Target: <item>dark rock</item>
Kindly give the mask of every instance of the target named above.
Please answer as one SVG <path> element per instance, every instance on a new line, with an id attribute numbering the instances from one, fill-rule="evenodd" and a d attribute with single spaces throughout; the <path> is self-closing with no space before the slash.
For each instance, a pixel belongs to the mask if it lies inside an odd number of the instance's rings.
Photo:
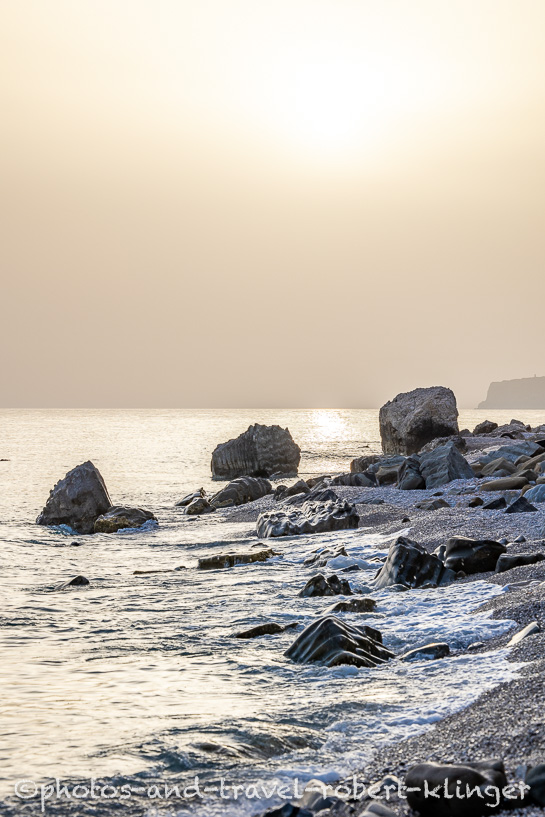
<path id="1" fill-rule="evenodd" d="M 417 453 L 422 447 L 435 438 L 459 434 L 456 401 L 452 390 L 442 387 L 431 388 L 421 388 L 398 395 L 380 409 L 379 420 L 383 451 L 387 454 L 393 453 L 410 454 Z"/>
<path id="2" fill-rule="evenodd" d="M 206 492 L 202 486 L 199 490 L 189 494 L 185 496 L 175 504 L 178 507 L 185 507 L 187 506 L 196 499 L 206 497 Z"/>
<path id="3" fill-rule="evenodd" d="M 62 590 L 67 589 L 70 587 L 77 587 L 86 586 L 90 585 L 90 581 L 85 577 L 81 575 L 79 575 L 68 581 L 64 582 L 60 584 L 55 587 L 56 590 Z"/>
<path id="4" fill-rule="evenodd" d="M 322 484 L 326 480 L 331 479 L 331 475 L 321 475 L 321 476 L 310 478 L 306 480 L 307 484 L 311 490 Z"/>
<path id="5" fill-rule="evenodd" d="M 205 513 L 210 512 L 214 510 L 206 496 L 198 496 L 190 502 L 185 508 L 186 515 L 199 515 Z"/>
<path id="6" fill-rule="evenodd" d="M 504 788 L 507 784 L 503 761 L 483 761 L 474 763 L 467 763 L 456 765 L 433 763 L 423 763 L 410 768 L 405 780 L 408 804 L 423 817 L 478 817 L 491 811 L 491 806 L 496 804 L 496 790 Z M 462 799 L 456 796 L 456 786 L 463 794 L 467 785 L 471 791 L 478 789 L 471 797 Z M 439 797 L 429 795 L 430 790 L 436 790 Z M 447 792 L 449 800 L 444 796 Z"/>
<path id="7" fill-rule="evenodd" d="M 415 660 L 435 660 L 443 658 L 450 654 L 449 644 L 437 642 L 438 643 L 432 643 L 412 649 L 400 656 L 400 661 L 409 662 Z"/>
<path id="8" fill-rule="evenodd" d="M 468 507 L 478 507 L 484 505 L 484 500 L 480 497 L 476 496 L 471 499 L 468 504 Z"/>
<path id="9" fill-rule="evenodd" d="M 112 504 L 102 477 L 92 462 L 87 461 L 68 472 L 64 478 L 55 485 L 51 492 L 44 508 L 36 520 L 37 524 L 49 526 L 60 525 L 66 525 L 81 534 L 93 534 L 94 524 L 97 518 L 108 511 Z"/>
<path id="10" fill-rule="evenodd" d="M 472 433 L 476 436 L 490 434 L 498 428 L 498 423 L 486 420 L 476 425 Z"/>
<path id="11" fill-rule="evenodd" d="M 274 492 L 274 499 L 278 501 L 286 499 L 292 496 L 303 494 L 308 494 L 311 489 L 305 480 L 300 480 L 290 487 L 283 485 L 278 485 Z"/>
<path id="12" fill-rule="evenodd" d="M 372 465 L 376 463 L 381 459 L 380 455 L 374 454 L 366 455 L 356 458 L 351 462 L 350 469 L 351 473 L 362 473 L 366 471 Z"/>
<path id="13" fill-rule="evenodd" d="M 392 653 L 383 646 L 381 633 L 370 626 L 354 627 L 333 616 L 326 616 L 315 621 L 302 632 L 284 655 L 297 663 L 320 663 L 330 667 L 346 664 L 362 667 L 374 667 L 385 662 L 394 657 Z"/>
<path id="14" fill-rule="evenodd" d="M 113 506 L 104 514 L 98 517 L 94 525 L 94 533 L 113 533 L 121 529 L 132 528 L 138 528 L 150 520 L 157 521 L 155 516 L 152 512 L 139 508 L 133 508 L 121 506 Z"/>
<path id="15" fill-rule="evenodd" d="M 429 499 L 416 503 L 415 507 L 419 509 L 429 511 L 438 510 L 442 508 L 451 507 L 448 502 L 440 498 L 435 499 Z"/>
<path id="16" fill-rule="evenodd" d="M 419 453 L 421 454 L 430 452 L 443 445 L 450 444 L 457 448 L 461 452 L 465 452 L 467 449 L 467 444 L 464 438 L 461 434 L 457 434 L 444 437 L 440 437 L 433 440 L 423 446 Z"/>
<path id="17" fill-rule="evenodd" d="M 231 567 L 242 564 L 248 564 L 256 562 L 263 562 L 275 555 L 275 552 L 270 548 L 265 549 L 246 552 L 242 552 L 222 554 L 202 558 L 198 560 L 198 568 L 203 569 L 219 569 Z"/>
<path id="18" fill-rule="evenodd" d="M 256 477 L 250 477 L 246 476 L 234 479 L 225 487 L 213 495 L 210 499 L 210 505 L 215 509 L 224 507 L 237 506 L 256 500 L 272 492 L 272 488 L 271 484 L 267 479 Z"/>
<path id="19" fill-rule="evenodd" d="M 311 555 L 304 560 L 304 565 L 306 566 L 325 567 L 329 561 L 340 556 L 348 557 L 348 553 L 343 545 L 339 545 L 334 548 L 325 548 Z"/>
<path id="20" fill-rule="evenodd" d="M 483 491 L 491 492 L 513 490 L 518 490 L 528 484 L 528 480 L 524 477 L 506 477 L 508 478 L 497 479 L 483 484 L 479 487 Z"/>
<path id="21" fill-rule="evenodd" d="M 330 606 L 325 612 L 328 614 L 339 612 L 350 612 L 365 613 L 374 612 L 376 609 L 376 602 L 374 599 L 365 597 L 353 597 L 352 599 L 339 601 Z"/>
<path id="22" fill-rule="evenodd" d="M 295 495 L 283 501 L 284 505 L 295 506 L 301 505 L 307 501 L 314 502 L 326 502 L 331 501 L 335 502 L 339 500 L 339 498 L 335 491 L 330 488 L 317 486 L 311 490 L 309 494 L 301 494 Z"/>
<path id="23" fill-rule="evenodd" d="M 483 510 L 498 510 L 503 509 L 507 507 L 507 503 L 504 497 L 500 497 L 495 499 L 494 499 L 483 505 Z"/>
<path id="24" fill-rule="evenodd" d="M 404 537 L 400 537 L 391 546 L 385 563 L 377 574 L 374 584 L 376 589 L 394 585 L 401 585 L 408 588 L 416 588 L 425 585 L 435 587 L 448 584 L 455 580 L 455 573 L 451 570 L 446 568 L 438 558 L 428 553 L 424 547 Z"/>
<path id="25" fill-rule="evenodd" d="M 545 762 L 532 768 L 526 773 L 525 782 L 530 788 L 529 796 L 533 802 L 540 806 L 545 807 Z"/>
<path id="26" fill-rule="evenodd" d="M 301 454 L 299 446 L 294 442 L 288 429 L 283 429 L 278 425 L 268 426 L 255 424 L 237 438 L 217 446 L 212 455 L 211 468 L 214 477 L 231 479 L 242 476 L 269 477 L 274 474 L 297 474 Z"/>
<path id="27" fill-rule="evenodd" d="M 502 457 L 514 463 L 516 462 L 518 458 L 524 455 L 532 458 L 543 453 L 543 449 L 537 444 L 530 441 L 522 441 L 512 445 L 504 445 L 479 458 L 482 465 L 484 465 L 499 457 Z"/>
<path id="28" fill-rule="evenodd" d="M 420 470 L 425 480 L 426 488 L 430 489 L 444 485 L 454 480 L 475 478 L 473 471 L 467 462 L 454 445 L 450 443 L 435 449 L 429 453 L 422 454 L 420 458 Z"/>
<path id="29" fill-rule="evenodd" d="M 534 507 L 526 498 L 521 496 L 509 505 L 505 511 L 506 514 L 516 513 L 537 512 L 537 508 Z"/>
<path id="30" fill-rule="evenodd" d="M 348 581 L 344 579 L 339 579 L 338 575 L 333 575 L 326 577 L 322 574 L 318 574 L 310 579 L 302 590 L 297 594 L 301 597 L 311 597 L 341 595 L 353 595 Z"/>
<path id="31" fill-rule="evenodd" d="M 496 564 L 500 556 L 506 552 L 506 546 L 491 540 L 476 540 L 460 536 L 448 538 L 446 545 L 444 563 L 446 567 L 456 572 L 462 570 L 468 575 L 496 570 Z"/>
<path id="32" fill-rule="evenodd" d="M 404 462 L 399 470 L 398 479 L 398 488 L 401 490 L 416 490 L 425 488 L 425 481 L 420 470 L 420 461 L 419 457 L 415 455 L 410 455 Z"/>
<path id="33" fill-rule="evenodd" d="M 268 511 L 259 515 L 257 522 L 257 537 L 265 538 L 317 533 L 354 528 L 358 527 L 359 519 L 355 506 L 343 500 L 320 502 L 305 501 L 300 508 Z"/>
<path id="34" fill-rule="evenodd" d="M 342 474 L 335 477 L 330 481 L 332 485 L 359 487 L 372 487 L 377 484 L 374 475 L 370 474 L 368 475 L 364 473 L 352 473 L 348 474 Z"/>
<path id="35" fill-rule="evenodd" d="M 264 635 L 272 635 L 281 633 L 289 629 L 293 629 L 300 625 L 297 621 L 286 625 L 282 625 L 275 622 L 268 622 L 243 631 L 233 634 L 233 638 L 250 639 Z"/>

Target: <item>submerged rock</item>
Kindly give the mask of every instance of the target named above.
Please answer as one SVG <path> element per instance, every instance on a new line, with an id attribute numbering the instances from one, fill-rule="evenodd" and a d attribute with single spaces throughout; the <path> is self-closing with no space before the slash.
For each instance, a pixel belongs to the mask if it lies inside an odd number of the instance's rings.
<path id="1" fill-rule="evenodd" d="M 202 558 L 198 560 L 198 569 L 219 569 L 231 567 L 241 564 L 248 564 L 256 562 L 263 562 L 275 555 L 275 552 L 270 548 L 265 549 L 246 552 L 242 552 L 222 554 Z"/>
<path id="2" fill-rule="evenodd" d="M 212 455 L 211 468 L 214 477 L 231 479 L 241 476 L 270 477 L 274 474 L 297 475 L 301 452 L 299 446 L 294 442 L 288 429 L 282 429 L 279 425 L 268 426 L 255 424 L 237 438 L 217 446 Z"/>
<path id="3" fill-rule="evenodd" d="M 503 760 L 456 764 L 422 763 L 410 768 L 406 776 L 407 798 L 410 807 L 424 817 L 477 817 L 492 812 L 490 807 L 497 804 L 496 789 L 503 789 L 507 784 Z M 457 785 L 461 792 L 466 793 L 466 785 L 471 790 L 479 789 L 471 798 L 460 798 L 456 796 Z M 428 795 L 433 789 L 436 793 L 435 797 Z"/>
<path id="4" fill-rule="evenodd" d="M 67 589 L 71 587 L 77 587 L 86 586 L 90 585 L 90 581 L 85 577 L 80 574 L 72 579 L 62 583 L 56 586 L 54 590 L 63 590 Z"/>
<path id="5" fill-rule="evenodd" d="M 490 571 L 494 571 L 499 558 L 506 552 L 506 546 L 492 540 L 476 540 L 461 536 L 449 538 L 446 543 L 444 562 L 446 567 L 456 572 L 463 571 L 468 575 Z"/>
<path id="6" fill-rule="evenodd" d="M 458 414 L 455 396 L 450 389 L 442 387 L 432 387 L 430 388 L 419 388 L 407 393 L 398 394 L 393 400 L 387 403 L 380 409 L 379 420 L 383 451 L 387 454 L 391 453 L 410 454 L 417 453 L 425 445 L 435 438 L 453 435 L 458 435 Z"/>
<path id="7" fill-rule="evenodd" d="M 338 557 L 343 556 L 348 558 L 348 554 L 343 544 L 340 544 L 333 548 L 325 548 L 311 555 L 304 560 L 304 565 L 308 566 L 325 567 L 330 560 Z"/>
<path id="8" fill-rule="evenodd" d="M 443 658 L 450 654 L 450 649 L 447 643 L 436 642 L 412 649 L 400 656 L 400 661 L 409 662 L 415 660 L 435 660 Z"/>
<path id="9" fill-rule="evenodd" d="M 375 612 L 377 604 L 374 599 L 366 597 L 354 597 L 347 600 L 340 600 L 332 605 L 326 610 L 326 614 L 331 614 L 337 612 L 349 612 L 366 613 Z"/>
<path id="10" fill-rule="evenodd" d="M 94 533 L 113 533 L 121 529 L 132 528 L 139 528 L 146 522 L 151 520 L 157 521 L 155 516 L 152 512 L 139 508 L 134 508 L 119 506 L 113 506 L 104 514 L 99 516 L 94 525 Z"/>
<path id="11" fill-rule="evenodd" d="M 284 625 L 279 624 L 275 622 L 267 622 L 244 631 L 233 634 L 233 638 L 250 639 L 264 635 L 272 635 L 281 633 L 289 629 L 293 629 L 299 626 L 299 622 L 295 622 Z"/>
<path id="12" fill-rule="evenodd" d="M 339 579 L 338 575 L 333 575 L 326 577 L 322 574 L 318 574 L 310 579 L 302 590 L 297 594 L 301 597 L 311 597 L 341 595 L 352 595 L 352 591 L 349 582 L 345 579 Z"/>
<path id="13" fill-rule="evenodd" d="M 346 664 L 361 667 L 375 667 L 391 659 L 395 656 L 382 645 L 382 637 L 379 631 L 369 626 L 356 627 L 348 624 L 333 616 L 326 616 L 315 621 L 304 630 L 285 653 L 285 656 L 299 663 L 320 663 L 330 667 Z"/>
<path id="14" fill-rule="evenodd" d="M 226 486 L 211 497 L 209 501 L 213 509 L 232 506 L 236 506 L 256 500 L 272 492 L 272 488 L 271 484 L 267 479 L 255 477 L 244 476 L 234 479 Z"/>
<path id="15" fill-rule="evenodd" d="M 359 518 L 354 505 L 342 500 L 325 502 L 314 502 L 307 500 L 298 508 L 267 511 L 259 515 L 257 522 L 257 537 L 266 538 L 316 533 L 357 528 L 359 522 Z"/>
<path id="16" fill-rule="evenodd" d="M 435 587 L 448 584 L 455 580 L 455 572 L 445 567 L 442 561 L 435 556 L 428 553 L 423 546 L 404 537 L 400 537 L 390 547 L 386 561 L 375 577 L 374 587 L 378 589 L 389 586 L 400 585 L 407 588 L 415 588 L 424 586 Z"/>
<path id="17" fill-rule="evenodd" d="M 47 526 L 66 525 L 81 534 L 89 534 L 93 533 L 95 521 L 100 516 L 108 511 L 112 504 L 102 476 L 92 462 L 87 461 L 68 472 L 65 477 L 56 484 L 52 490 L 44 508 L 36 520 L 37 524 Z"/>

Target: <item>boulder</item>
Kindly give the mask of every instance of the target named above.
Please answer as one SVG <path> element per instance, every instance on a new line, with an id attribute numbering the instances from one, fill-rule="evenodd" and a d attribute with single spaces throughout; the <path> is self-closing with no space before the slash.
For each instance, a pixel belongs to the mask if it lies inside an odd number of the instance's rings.
<path id="1" fill-rule="evenodd" d="M 370 613 L 376 611 L 376 602 L 374 599 L 366 597 L 353 597 L 352 599 L 338 601 L 325 610 L 326 614 L 330 614 L 338 612 Z"/>
<path id="2" fill-rule="evenodd" d="M 509 477 L 489 481 L 480 486 L 481 491 L 493 492 L 497 491 L 518 490 L 528 484 L 528 480 L 524 477 Z"/>
<path id="3" fill-rule="evenodd" d="M 476 425 L 472 433 L 476 436 L 490 434 L 498 428 L 498 423 L 486 420 Z"/>
<path id="4" fill-rule="evenodd" d="M 206 497 L 206 493 L 205 489 L 201 487 L 198 491 L 193 492 L 185 496 L 174 505 L 177 507 L 186 507 L 196 499 Z"/>
<path id="5" fill-rule="evenodd" d="M 229 484 L 213 495 L 210 499 L 210 504 L 213 509 L 240 505 L 249 502 L 254 501 L 272 492 L 272 488 L 271 484 L 267 479 L 256 477 L 248 477 L 247 476 L 237 478 L 228 483 Z"/>
<path id="6" fill-rule="evenodd" d="M 339 579 L 338 575 L 333 575 L 326 577 L 322 574 L 318 574 L 310 579 L 298 595 L 305 598 L 308 597 L 327 596 L 340 595 L 352 595 L 352 591 L 350 587 L 349 582 L 345 579 Z"/>
<path id="7" fill-rule="evenodd" d="M 417 660 L 435 660 L 443 658 L 450 654 L 450 649 L 447 643 L 436 642 L 412 649 L 400 656 L 400 661 L 409 662 Z"/>
<path id="8" fill-rule="evenodd" d="M 326 616 L 315 621 L 305 628 L 285 653 L 286 657 L 298 663 L 318 663 L 331 667 L 347 664 L 359 667 L 377 667 L 395 656 L 382 645 L 382 637 L 379 631 L 369 626 L 356 627 L 345 623 L 335 616 Z"/>
<path id="9" fill-rule="evenodd" d="M 259 515 L 256 528 L 258 538 L 264 538 L 310 534 L 349 529 L 358 527 L 359 519 L 355 506 L 343 500 L 319 502 L 306 501 L 300 507 L 268 511 Z"/>
<path id="10" fill-rule="evenodd" d="M 529 796 L 533 802 L 540 806 L 545 807 L 545 762 L 532 768 L 526 773 L 525 782 L 530 788 Z"/>
<path id="11" fill-rule="evenodd" d="M 104 514 L 98 517 L 94 524 L 94 533 L 113 533 L 121 529 L 132 528 L 138 528 L 150 520 L 157 521 L 156 517 L 152 512 L 139 508 L 133 508 L 121 506 L 113 506 Z"/>
<path id="12" fill-rule="evenodd" d="M 545 560 L 545 553 L 539 552 L 535 553 L 521 553 L 512 555 L 508 554 L 504 554 L 500 556 L 496 564 L 495 571 L 497 573 L 501 573 L 520 566 L 532 565 Z"/>
<path id="13" fill-rule="evenodd" d="M 484 502 L 482 498 L 478 496 L 474 496 L 469 502 L 467 506 L 472 508 L 475 507 L 479 507 L 484 505 Z"/>
<path id="14" fill-rule="evenodd" d="M 198 560 L 198 569 L 221 569 L 231 567 L 242 564 L 248 564 L 258 562 L 263 562 L 275 555 L 275 552 L 270 548 L 257 550 L 247 552 L 241 552 L 222 554 L 202 558 Z"/>
<path id="15" fill-rule="evenodd" d="M 492 540 L 476 540 L 461 536 L 457 536 L 447 539 L 444 559 L 444 563 L 446 567 L 456 572 L 463 571 L 468 575 L 495 570 L 499 557 L 506 552 L 506 546 Z"/>
<path id="16" fill-rule="evenodd" d="M 415 507 L 422 510 L 431 511 L 451 507 L 448 502 L 447 502 L 441 498 L 431 498 L 426 500 L 416 503 Z"/>
<path id="17" fill-rule="evenodd" d="M 351 473 L 347 474 L 341 474 L 331 479 L 330 484 L 334 485 L 354 487 L 372 487 L 376 485 L 374 475 L 370 474 L 368 475 L 364 473 Z"/>
<path id="18" fill-rule="evenodd" d="M 503 457 L 498 457 L 484 465 L 481 469 L 481 476 L 490 476 L 495 473 L 500 471 L 505 472 L 508 474 L 513 474 L 517 469 L 514 463 Z"/>
<path id="19" fill-rule="evenodd" d="M 297 475 L 301 452 L 299 447 L 293 440 L 289 430 L 276 425 L 270 426 L 255 424 L 237 438 L 217 446 L 212 455 L 211 466 L 213 477 L 231 479 L 241 476 L 270 477 L 274 474 Z"/>
<path id="20" fill-rule="evenodd" d="M 450 443 L 420 456 L 420 470 L 425 481 L 426 489 L 432 489 L 459 479 L 474 479 L 474 472 L 466 460 L 453 444 Z"/>
<path id="21" fill-rule="evenodd" d="M 244 631 L 233 634 L 233 638 L 250 639 L 264 635 L 272 635 L 281 633 L 289 629 L 293 629 L 300 625 L 298 622 L 293 622 L 286 625 L 282 625 L 275 622 L 267 622 Z"/>
<path id="22" fill-rule="evenodd" d="M 374 586 L 377 590 L 388 586 L 399 585 L 409 588 L 415 588 L 424 586 L 435 587 L 448 584 L 455 580 L 455 572 L 446 568 L 441 560 L 427 552 L 423 546 L 405 537 L 400 537 L 391 545 L 386 561 L 375 577 Z"/>
<path id="23" fill-rule="evenodd" d="M 451 444 L 463 453 L 467 450 L 467 444 L 462 434 L 457 434 L 444 437 L 435 438 L 424 446 L 422 448 L 419 453 L 421 454 L 433 451 L 438 447 L 444 445 Z"/>
<path id="24" fill-rule="evenodd" d="M 409 806 L 423 817 L 479 817 L 484 814 L 489 814 L 497 801 L 496 791 L 505 787 L 507 783 L 503 762 L 499 760 L 457 764 L 422 763 L 410 768 L 406 776 L 407 798 Z M 456 788 L 465 794 L 467 789 L 474 793 L 469 797 L 461 798 L 456 796 Z M 429 791 L 434 791 L 436 796 L 430 796 Z"/>
<path id="25" fill-rule="evenodd" d="M 398 394 L 393 400 L 387 403 L 380 409 L 379 420 L 381 439 L 384 453 L 414 454 L 420 451 L 422 447 L 435 438 L 459 434 L 458 415 L 455 396 L 450 389 L 442 387 L 432 387 L 430 388 L 419 388 L 407 393 Z"/>
<path id="26" fill-rule="evenodd" d="M 203 513 L 211 512 L 213 509 L 207 497 L 205 496 L 196 496 L 189 504 L 185 506 L 185 511 L 186 515 L 199 515 Z"/>
<path id="27" fill-rule="evenodd" d="M 280 501 L 296 495 L 308 494 L 311 489 L 305 480 L 300 480 L 291 486 L 279 485 L 276 488 L 274 492 L 274 498 L 276 501 Z"/>
<path id="28" fill-rule="evenodd" d="M 283 504 L 291 506 L 298 506 L 308 501 L 315 502 L 326 502 L 331 501 L 335 502 L 340 499 L 333 489 L 318 485 L 312 489 L 308 494 L 298 494 L 283 500 Z"/>
<path id="29" fill-rule="evenodd" d="M 65 477 L 55 485 L 50 494 L 45 506 L 35 522 L 40 525 L 52 526 L 59 525 L 67 525 L 79 534 L 89 534 L 93 533 L 95 521 L 100 516 L 108 511 L 112 504 L 101 474 L 91 461 L 87 461 L 68 472 Z"/>
<path id="30" fill-rule="evenodd" d="M 504 445 L 491 451 L 478 459 L 484 465 L 499 457 L 502 457 L 514 463 L 522 456 L 526 456 L 532 458 L 544 453 L 542 447 L 536 443 L 529 441 L 524 441 L 511 445 Z"/>
<path id="31" fill-rule="evenodd" d="M 525 499 L 530 502 L 535 503 L 541 503 L 545 502 L 545 484 L 539 484 L 529 490 L 525 494 Z"/>
<path id="32" fill-rule="evenodd" d="M 380 455 L 376 454 L 368 454 L 356 458 L 351 462 L 350 469 L 351 473 L 362 473 L 366 471 L 372 465 L 376 463 L 380 460 Z"/>
<path id="33" fill-rule="evenodd" d="M 58 585 L 53 589 L 58 590 L 63 590 L 67 589 L 71 587 L 79 587 L 86 586 L 90 585 L 90 581 L 85 577 L 80 574 L 72 579 L 62 583 Z"/>
<path id="34" fill-rule="evenodd" d="M 537 508 L 530 503 L 525 497 L 521 496 L 510 504 L 505 511 L 506 514 L 519 513 L 533 512 L 537 512 Z"/>
<path id="35" fill-rule="evenodd" d="M 503 496 L 498 498 L 494 499 L 483 505 L 483 510 L 499 510 L 504 509 L 508 506 L 506 500 Z"/>
<path id="36" fill-rule="evenodd" d="M 425 488 L 425 481 L 421 473 L 420 466 L 420 461 L 419 457 L 415 455 L 410 455 L 404 462 L 399 470 L 398 477 L 398 488 L 401 490 L 417 490 Z"/>

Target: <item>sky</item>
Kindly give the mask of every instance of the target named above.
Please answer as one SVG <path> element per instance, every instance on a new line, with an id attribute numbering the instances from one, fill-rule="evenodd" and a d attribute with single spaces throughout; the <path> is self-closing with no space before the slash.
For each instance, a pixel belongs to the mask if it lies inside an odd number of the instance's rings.
<path id="1" fill-rule="evenodd" d="M 3 281 L 0 325 L 1 407 L 377 407 L 399 392 L 426 385 L 450 385 L 464 409 L 484 400 L 490 381 L 545 374 L 543 358 L 545 165 L 545 2 L 537 0 L 188 0 L 0 0 L 0 266 Z"/>

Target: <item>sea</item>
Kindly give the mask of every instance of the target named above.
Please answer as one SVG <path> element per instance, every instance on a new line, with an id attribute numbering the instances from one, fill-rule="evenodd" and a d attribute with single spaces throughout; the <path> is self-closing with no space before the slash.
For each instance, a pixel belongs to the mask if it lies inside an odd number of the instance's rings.
<path id="1" fill-rule="evenodd" d="M 347 472 L 351 458 L 380 450 L 377 410 L 245 410 L 1 410 L 0 417 L 0 797 L 14 812 L 40 800 L 42 813 L 62 798 L 73 803 L 75 787 L 83 799 L 93 780 L 111 786 L 93 799 L 90 815 L 112 814 L 113 807 L 140 814 L 253 815 L 290 798 L 293 787 L 313 779 L 332 784 L 364 768 L 380 746 L 418 733 L 518 671 L 504 650 L 452 656 L 442 661 L 388 664 L 372 669 L 294 664 L 283 655 L 297 634 L 293 630 L 249 640 L 233 639 L 232 633 L 268 621 L 309 625 L 332 601 L 324 598 L 302 599 L 297 594 L 313 571 L 302 564 L 314 549 L 342 541 L 350 556 L 333 564 L 334 570 L 356 562 L 362 570 L 349 575 L 354 591 L 368 586 L 393 537 L 385 538 L 370 529 L 274 540 L 280 554 L 268 562 L 211 571 L 197 570 L 198 558 L 257 543 L 254 523 L 229 521 L 225 513 L 190 518 L 174 503 L 198 488 L 216 489 L 222 484 L 211 480 L 210 461 L 214 446 L 240 434 L 253 422 L 286 426 L 302 450 L 300 477 Z M 430 641 L 447 640 L 455 650 L 505 631 L 511 624 L 472 610 L 502 589 L 481 581 L 435 590 L 372 593 L 378 604 L 376 614 L 341 614 L 348 623 L 378 626 L 388 647 L 397 653 Z M 77 464 L 90 459 L 100 469 L 114 504 L 136 505 L 152 510 L 159 521 L 135 531 L 79 536 L 69 529 L 36 527 L 35 520 L 55 483 Z M 535 426 L 545 422 L 545 412 L 461 411 L 460 428 L 471 427 L 485 418 L 507 423 L 514 416 Z M 58 585 L 80 574 L 90 579 L 89 586 L 59 590 Z"/>

